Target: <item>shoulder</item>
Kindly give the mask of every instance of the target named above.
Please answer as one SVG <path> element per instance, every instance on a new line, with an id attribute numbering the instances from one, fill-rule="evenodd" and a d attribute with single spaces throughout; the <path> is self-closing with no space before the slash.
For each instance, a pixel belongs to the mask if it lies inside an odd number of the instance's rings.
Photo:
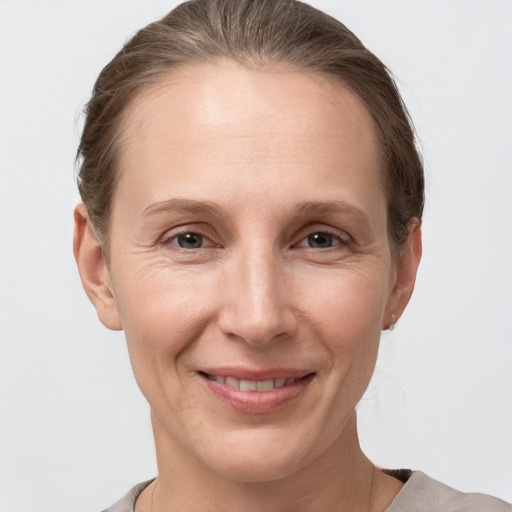
<path id="1" fill-rule="evenodd" d="M 512 505 L 494 497 L 477 493 L 463 493 L 431 478 L 419 471 L 414 471 L 398 495 L 385 512 L 482 512 L 512 512 Z"/>
<path id="2" fill-rule="evenodd" d="M 135 503 L 138 497 L 141 493 L 153 480 L 148 480 L 150 481 L 143 482 L 136 485 L 124 496 L 110 507 L 102 512 L 133 512 Z"/>

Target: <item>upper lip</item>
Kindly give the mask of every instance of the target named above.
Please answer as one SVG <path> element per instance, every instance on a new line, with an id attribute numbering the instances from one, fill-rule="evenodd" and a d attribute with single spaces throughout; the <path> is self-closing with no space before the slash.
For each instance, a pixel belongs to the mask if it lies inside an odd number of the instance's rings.
<path id="1" fill-rule="evenodd" d="M 308 369 L 306 369 L 279 367 L 262 369 L 254 369 L 242 367 L 216 367 L 212 368 L 204 368 L 200 369 L 200 372 L 214 376 L 233 377 L 239 380 L 258 381 L 262 381 L 280 378 L 295 378 L 299 379 L 313 372 Z"/>

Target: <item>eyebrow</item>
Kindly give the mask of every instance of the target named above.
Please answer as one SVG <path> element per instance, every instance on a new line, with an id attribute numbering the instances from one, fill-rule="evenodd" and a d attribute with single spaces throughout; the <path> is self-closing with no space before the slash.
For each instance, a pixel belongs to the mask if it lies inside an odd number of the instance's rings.
<path id="1" fill-rule="evenodd" d="M 354 206 L 341 201 L 318 201 L 320 202 L 303 201 L 296 206 L 296 215 L 326 214 L 335 214 L 340 213 L 358 217 L 367 222 L 369 222 L 369 218 L 366 212 Z"/>
<path id="2" fill-rule="evenodd" d="M 181 211 L 196 214 L 214 214 L 218 215 L 221 211 L 221 207 L 217 203 L 209 201 L 201 201 L 177 198 L 167 200 L 158 202 L 152 204 L 145 209 L 141 215 L 145 217 L 168 211 Z"/>
<path id="3" fill-rule="evenodd" d="M 142 216 L 146 217 L 169 211 L 181 211 L 194 214 L 200 214 L 219 215 L 223 209 L 218 204 L 212 201 L 202 201 L 180 198 L 171 199 L 154 203 L 149 206 L 143 211 Z M 341 201 L 303 201 L 297 205 L 295 211 L 296 215 L 346 214 L 352 216 L 357 217 L 369 224 L 369 217 L 364 211 L 354 206 Z"/>

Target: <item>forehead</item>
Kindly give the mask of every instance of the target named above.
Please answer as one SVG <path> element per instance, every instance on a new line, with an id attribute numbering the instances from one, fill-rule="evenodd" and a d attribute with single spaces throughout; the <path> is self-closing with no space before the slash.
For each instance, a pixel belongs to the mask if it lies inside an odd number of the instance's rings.
<path id="1" fill-rule="evenodd" d="M 375 125 L 367 109 L 355 95 L 339 84 L 320 75 L 289 69 L 269 69 L 254 71 L 230 62 L 182 68 L 164 78 L 137 96 L 124 120 L 122 131 L 120 188 L 129 183 L 127 194 L 136 191 L 135 201 L 143 195 L 147 201 L 157 200 L 169 192 L 168 187 L 188 184 L 197 195 L 199 182 L 218 186 L 223 177 L 229 183 L 239 182 L 238 192 L 264 190 L 262 183 L 276 187 L 290 187 L 301 183 L 307 174 L 319 187 L 332 181 L 333 172 L 340 170 L 340 179 L 349 179 L 362 195 L 377 183 L 380 191 L 380 158 Z M 154 176 L 162 182 L 162 186 L 149 189 Z"/>
<path id="2" fill-rule="evenodd" d="M 240 129 L 244 127 L 248 135 L 261 128 L 259 124 L 278 117 L 285 123 L 287 118 L 297 132 L 301 127 L 310 135 L 313 130 L 329 130 L 334 133 L 338 132 L 340 118 L 351 123 L 355 137 L 374 137 L 375 126 L 369 113 L 361 101 L 350 91 L 339 83 L 320 74 L 283 67 L 253 70 L 229 61 L 221 61 L 214 64 L 179 67 L 136 96 L 124 121 L 122 128 L 128 137 L 147 131 L 152 123 L 154 128 L 159 129 L 157 115 L 167 113 L 176 118 L 206 129 L 218 127 Z M 167 129 L 171 128 L 172 116 L 164 119 Z M 294 123 L 298 118 L 304 122 L 298 126 Z M 182 130 L 175 123 L 176 132 Z M 268 131 L 273 128 L 267 125 Z M 245 120 L 246 126 L 241 126 Z"/>

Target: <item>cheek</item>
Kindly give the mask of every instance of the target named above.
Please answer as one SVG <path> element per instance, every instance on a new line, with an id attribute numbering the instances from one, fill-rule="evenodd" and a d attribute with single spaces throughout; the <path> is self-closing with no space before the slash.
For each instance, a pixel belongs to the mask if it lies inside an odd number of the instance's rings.
<path id="1" fill-rule="evenodd" d="M 380 337 L 381 324 L 388 296 L 388 280 L 385 272 L 377 268 L 372 272 L 367 269 L 363 271 L 350 269 L 336 270 L 329 272 L 317 273 L 309 279 L 305 279 L 301 292 L 303 309 L 302 314 L 307 317 L 315 328 L 324 333 L 327 338 L 334 348 L 341 350 L 349 350 L 352 346 L 371 343 Z"/>
<path id="2" fill-rule="evenodd" d="M 342 411 L 355 407 L 368 385 L 374 370 L 379 348 L 382 320 L 387 299 L 388 283 L 384 273 L 372 272 L 339 272 L 331 274 L 318 289 L 316 293 L 308 293 L 308 299 L 304 314 L 308 316 L 313 338 L 322 341 L 325 367 L 329 376 L 329 400 L 337 404 L 335 410 Z M 316 284 L 322 284 L 317 274 Z"/>
<path id="3" fill-rule="evenodd" d="M 168 265 L 155 263 L 137 271 L 123 274 L 124 279 L 118 288 L 119 293 L 115 296 L 134 369 L 145 366 L 173 366 L 176 359 L 182 352 L 194 344 L 208 324 L 215 306 L 212 299 L 213 281 L 209 275 L 193 275 L 189 272 L 171 270 Z"/>

